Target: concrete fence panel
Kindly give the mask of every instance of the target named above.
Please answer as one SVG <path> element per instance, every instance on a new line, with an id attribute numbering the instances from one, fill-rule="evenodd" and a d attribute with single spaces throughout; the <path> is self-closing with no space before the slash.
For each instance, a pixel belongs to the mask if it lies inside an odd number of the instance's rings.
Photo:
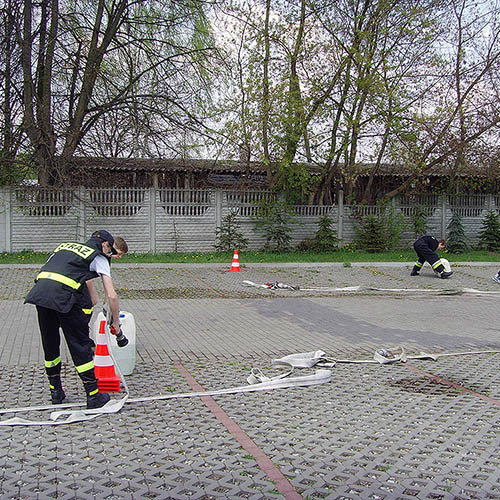
<path id="1" fill-rule="evenodd" d="M 264 246 L 265 238 L 261 231 L 255 229 L 259 205 L 274 195 L 266 191 L 248 191 L 145 188 L 119 188 L 87 189 L 24 187 L 2 187 L 0 191 L 0 252 L 17 252 L 22 250 L 49 251 L 63 240 L 83 241 L 95 230 L 105 228 L 114 234 L 127 240 L 131 252 L 205 252 L 214 250 L 217 229 L 231 212 L 235 212 L 241 231 L 249 241 L 249 249 L 258 250 Z M 401 196 L 391 204 L 394 212 L 403 216 L 404 224 L 401 247 L 409 247 L 416 237 L 413 226 L 414 218 L 424 213 L 426 233 L 441 237 L 447 237 L 447 227 L 454 212 L 462 217 L 464 229 L 472 244 L 477 243 L 485 215 L 491 210 L 500 215 L 500 195 L 485 194 L 456 196 L 436 195 Z M 378 214 L 382 209 L 378 206 L 345 206 L 341 192 L 334 206 L 297 206 L 290 227 L 293 247 L 315 235 L 320 217 L 328 215 L 343 245 L 352 242 L 356 237 L 356 225 L 361 217 Z"/>

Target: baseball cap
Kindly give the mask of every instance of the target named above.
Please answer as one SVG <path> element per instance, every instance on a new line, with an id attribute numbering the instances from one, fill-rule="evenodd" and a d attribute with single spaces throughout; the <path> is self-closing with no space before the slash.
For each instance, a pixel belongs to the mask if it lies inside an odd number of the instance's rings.
<path id="1" fill-rule="evenodd" d="M 101 240 L 106 241 L 110 244 L 112 254 L 114 255 L 118 254 L 117 250 L 114 247 L 114 239 L 112 235 L 108 231 L 104 230 L 99 230 L 97 231 L 93 232 L 92 237 L 103 239 Z"/>

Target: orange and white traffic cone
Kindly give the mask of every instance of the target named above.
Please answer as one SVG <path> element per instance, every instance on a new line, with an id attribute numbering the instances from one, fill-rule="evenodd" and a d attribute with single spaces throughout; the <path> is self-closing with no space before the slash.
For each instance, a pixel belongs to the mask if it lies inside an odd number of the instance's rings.
<path id="1" fill-rule="evenodd" d="M 94 367 L 95 375 L 98 381 L 98 385 L 99 391 L 108 393 L 113 392 L 121 392 L 120 385 L 120 377 L 116 374 L 114 364 L 109 352 L 105 333 L 106 321 L 102 320 L 99 326 L 99 331 L 96 337 L 96 349 L 94 359 Z"/>
<path id="2" fill-rule="evenodd" d="M 231 269 L 228 271 L 233 272 L 241 272 L 239 261 L 238 252 L 237 248 L 234 252 Z"/>

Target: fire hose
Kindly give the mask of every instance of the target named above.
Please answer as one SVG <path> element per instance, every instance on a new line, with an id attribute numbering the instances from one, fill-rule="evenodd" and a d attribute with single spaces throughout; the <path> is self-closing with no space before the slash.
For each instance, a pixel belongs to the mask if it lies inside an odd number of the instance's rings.
<path id="1" fill-rule="evenodd" d="M 50 414 L 50 420 L 42 421 L 14 417 L 0 422 L 0 426 L 20 426 L 59 425 L 90 420 L 104 414 L 116 413 L 122 409 L 125 404 L 207 396 L 214 396 L 285 388 L 311 386 L 326 383 L 331 380 L 331 371 L 327 369 L 341 363 L 356 364 L 386 364 L 403 363 L 414 359 L 435 361 L 443 357 L 479 354 L 498 354 L 500 350 L 487 350 L 432 354 L 421 352 L 417 355 L 408 355 L 402 346 L 393 351 L 379 348 L 374 354 L 372 359 L 361 359 L 357 360 L 329 358 L 324 351 L 319 350 L 310 352 L 287 355 L 281 358 L 272 360 L 272 365 L 286 367 L 288 371 L 273 377 L 268 377 L 258 368 L 253 368 L 247 380 L 249 385 L 209 391 L 183 393 L 137 398 L 130 398 L 127 383 L 116 364 L 117 370 L 124 388 L 125 396 L 119 400 L 112 400 L 102 408 L 90 410 L 85 409 L 75 410 L 67 409 L 80 407 L 80 404 L 69 404 L 1 409 L 0 414 L 8 414 L 34 411 L 53 410 Z M 296 368 L 312 368 L 319 367 L 313 375 L 294 377 L 289 377 Z"/>

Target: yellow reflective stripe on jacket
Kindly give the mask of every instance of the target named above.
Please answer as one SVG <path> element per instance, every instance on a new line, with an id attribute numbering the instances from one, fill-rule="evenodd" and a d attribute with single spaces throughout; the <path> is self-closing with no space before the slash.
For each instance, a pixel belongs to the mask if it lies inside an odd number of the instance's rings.
<path id="1" fill-rule="evenodd" d="M 85 259 L 89 257 L 92 253 L 96 252 L 96 250 L 83 244 L 70 242 L 62 243 L 53 251 L 56 253 L 62 250 L 66 250 L 72 252 Z"/>
<path id="2" fill-rule="evenodd" d="M 45 360 L 45 367 L 48 368 L 56 366 L 61 363 L 61 359 L 62 358 L 58 357 L 56 359 L 49 361 Z"/>
<path id="3" fill-rule="evenodd" d="M 432 266 L 433 269 L 437 268 L 440 265 L 442 265 L 441 259 L 439 259 L 439 260 L 435 262 Z"/>
<path id="4" fill-rule="evenodd" d="M 77 290 L 81 287 L 82 284 L 68 277 L 58 273 L 45 271 L 41 271 L 36 278 L 36 280 L 43 279 L 49 279 L 53 280 Z"/>
<path id="5" fill-rule="evenodd" d="M 81 373 L 89 370 L 94 368 L 94 362 L 92 361 L 89 362 L 82 365 L 76 366 L 76 369 L 78 373 Z"/>
<path id="6" fill-rule="evenodd" d="M 92 314 L 92 313 L 94 309 L 94 307 L 90 308 L 82 308 L 83 313 L 88 315 Z"/>

